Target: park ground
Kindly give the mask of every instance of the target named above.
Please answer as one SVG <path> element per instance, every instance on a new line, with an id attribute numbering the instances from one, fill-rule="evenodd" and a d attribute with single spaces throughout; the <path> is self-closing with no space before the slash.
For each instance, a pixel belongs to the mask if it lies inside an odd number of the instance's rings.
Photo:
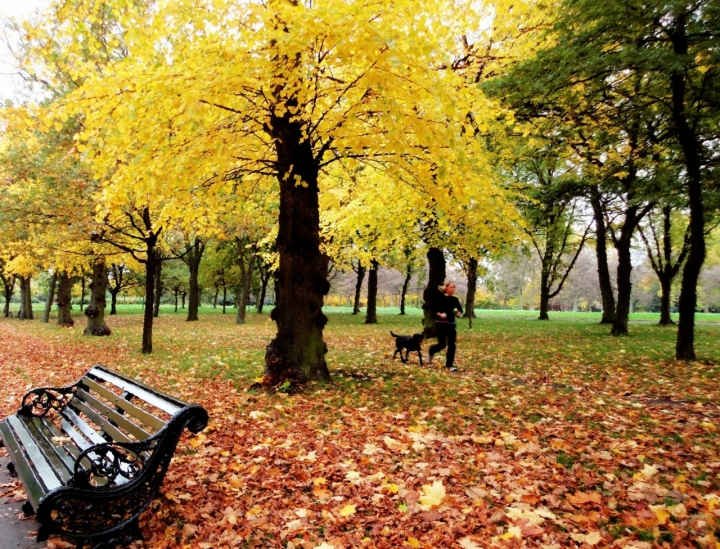
<path id="1" fill-rule="evenodd" d="M 0 320 L 0 416 L 14 412 L 24 392 L 31 387 L 68 384 L 95 363 L 103 363 L 209 410 L 212 422 L 202 434 L 183 437 L 159 497 L 141 518 L 145 541 L 133 547 L 198 549 L 268 547 L 336 548 L 619 547 L 686 547 L 720 549 L 720 315 L 698 315 L 696 363 L 673 361 L 675 329 L 656 326 L 657 315 L 634 315 L 628 337 L 612 338 L 593 314 L 555 313 L 549 323 L 532 320 L 536 313 L 480 312 L 471 331 L 463 319 L 459 324 L 458 375 L 439 368 L 420 368 L 415 357 L 406 365 L 392 361 L 393 343 L 388 330 L 408 334 L 420 330 L 419 311 L 400 318 L 393 310 L 381 310 L 378 325 L 363 325 L 364 316 L 351 316 L 346 309 L 330 309 L 326 337 L 333 384 L 311 384 L 295 395 L 247 390 L 261 376 L 264 349 L 275 332 L 268 315 L 248 314 L 248 325 L 236 326 L 231 309 L 226 316 L 204 307 L 197 323 L 186 323 L 182 315 L 163 310 L 155 325 L 154 355 L 140 355 L 140 311 L 127 308 L 108 320 L 114 334 L 107 338 L 83 338 L 81 321 L 72 329 L 10 319 Z M 0 486 L 0 496 L 22 498 L 20 485 Z M 53 539 L 49 547 L 70 547 L 64 540 Z"/>

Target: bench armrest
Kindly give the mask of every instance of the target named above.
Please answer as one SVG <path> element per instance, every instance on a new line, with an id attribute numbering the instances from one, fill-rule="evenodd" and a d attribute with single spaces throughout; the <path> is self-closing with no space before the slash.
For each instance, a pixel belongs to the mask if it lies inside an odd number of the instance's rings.
<path id="1" fill-rule="evenodd" d="M 107 480 L 108 484 L 112 483 L 120 476 L 130 480 L 138 476 L 144 469 L 145 461 L 140 454 L 147 452 L 152 452 L 156 445 L 156 439 L 152 438 L 145 441 L 124 443 L 125 442 L 111 442 L 94 445 L 82 452 L 75 462 L 74 473 L 69 485 L 82 487 L 89 486 L 92 478 L 103 478 Z"/>
<path id="2" fill-rule="evenodd" d="M 32 389 L 23 396 L 21 409 L 17 413 L 21 415 L 28 416 L 43 417 L 51 410 L 60 411 L 67 406 L 77 390 L 80 386 L 80 381 L 70 386 L 59 388 L 40 388 Z"/>

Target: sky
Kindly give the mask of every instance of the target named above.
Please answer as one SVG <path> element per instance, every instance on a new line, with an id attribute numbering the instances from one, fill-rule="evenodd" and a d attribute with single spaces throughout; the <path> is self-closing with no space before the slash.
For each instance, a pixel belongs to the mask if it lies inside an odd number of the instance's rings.
<path id="1" fill-rule="evenodd" d="M 11 75 L 17 71 L 14 69 L 13 60 L 9 55 L 4 42 L 0 46 L 0 104 L 5 100 L 15 98 L 20 88 L 20 83 L 18 78 Z M 13 17 L 19 19 L 25 19 L 37 9 L 48 4 L 49 0 L 0 0 L 0 14 L 2 18 Z"/>

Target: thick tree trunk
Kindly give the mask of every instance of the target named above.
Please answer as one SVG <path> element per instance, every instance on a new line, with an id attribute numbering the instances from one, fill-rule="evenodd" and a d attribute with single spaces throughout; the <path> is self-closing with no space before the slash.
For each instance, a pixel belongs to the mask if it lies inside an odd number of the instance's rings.
<path id="1" fill-rule="evenodd" d="M 119 290 L 116 290 L 110 289 L 111 299 L 111 308 L 110 315 L 117 315 L 117 311 L 116 307 L 117 303 L 117 295 L 119 292 Z"/>
<path id="2" fill-rule="evenodd" d="M 367 304 L 365 324 L 373 324 L 377 323 L 377 301 L 378 279 L 378 261 L 372 259 L 368 279 L 368 300 Z"/>
<path id="3" fill-rule="evenodd" d="M 57 324 L 58 326 L 69 327 L 75 325 L 71 315 L 72 285 L 72 280 L 66 272 L 61 272 L 58 277 L 57 298 L 58 313 Z"/>
<path id="4" fill-rule="evenodd" d="M 467 291 L 464 317 L 470 318 L 475 317 L 474 308 L 475 310 L 475 299 L 477 284 L 477 277 L 478 259 L 470 258 L 467 263 Z"/>
<path id="5" fill-rule="evenodd" d="M 153 303 L 153 317 L 159 317 L 160 302 L 162 293 L 162 262 L 158 261 L 156 264 L 154 276 L 154 299 L 149 303 Z"/>
<path id="6" fill-rule="evenodd" d="M 668 270 L 667 267 L 660 278 L 661 292 L 661 302 L 660 319 L 659 324 L 663 326 L 671 325 L 675 324 L 671 317 L 671 290 L 672 278 L 666 275 L 670 274 L 666 272 Z"/>
<path id="7" fill-rule="evenodd" d="M 110 335 L 111 331 L 104 320 L 106 304 L 106 295 L 108 282 L 107 271 L 107 265 L 103 259 L 97 259 L 93 266 L 93 272 L 90 287 L 91 292 L 90 301 L 85 311 L 88 321 L 83 335 L 104 336 Z"/>
<path id="8" fill-rule="evenodd" d="M 20 307 L 17 318 L 23 320 L 32 320 L 33 318 L 32 304 L 31 287 L 31 277 L 23 277 L 19 277 L 20 283 L 21 300 Z"/>
<path id="9" fill-rule="evenodd" d="M 618 293 L 618 297 L 615 318 L 611 332 L 611 335 L 618 336 L 628 334 L 628 323 L 630 311 L 632 286 L 631 279 L 632 266 L 631 257 L 631 240 L 634 227 L 626 221 L 623 225 L 621 235 L 615 245 L 618 255 L 617 279 Z M 637 209 L 635 206 L 628 209 L 631 216 L 634 217 Z"/>
<path id="10" fill-rule="evenodd" d="M 603 311 L 602 313 L 601 324 L 613 324 L 615 315 L 615 299 L 612 287 L 608 263 L 606 238 L 607 232 L 603 210 L 598 191 L 595 189 L 590 196 L 590 201 L 593 209 L 596 232 L 596 246 L 597 268 Z"/>
<path id="11" fill-rule="evenodd" d="M 14 291 L 15 281 L 14 276 L 8 276 L 7 279 L 3 278 L 4 292 L 5 301 L 4 310 L 3 314 L 5 318 L 9 318 L 11 316 L 10 309 L 10 305 L 12 296 Z"/>
<path id="12" fill-rule="evenodd" d="M 412 275 L 412 266 L 408 263 L 406 270 L 406 274 L 403 285 L 402 290 L 400 304 L 400 315 L 405 315 L 406 313 L 405 309 L 406 305 L 406 297 Z"/>
<path id="13" fill-rule="evenodd" d="M 702 194 L 701 149 L 694 126 L 689 123 L 686 117 L 685 107 L 686 73 L 682 70 L 674 70 L 671 76 L 672 98 L 672 113 L 676 136 L 683 152 L 687 174 L 686 189 L 690 213 L 690 248 L 683 270 L 679 303 L 679 319 L 676 346 L 676 360 L 695 360 L 694 339 L 694 329 L 695 311 L 697 304 L 697 283 L 706 255 L 704 216 L 704 207 Z M 688 46 L 686 28 L 686 14 L 677 18 L 674 30 L 671 35 L 674 53 L 680 58 L 688 55 Z"/>
<path id="14" fill-rule="evenodd" d="M 360 303 L 363 280 L 365 275 L 366 269 L 359 261 L 358 263 L 357 276 L 356 280 L 354 300 L 353 310 L 352 315 L 358 315 L 360 311 Z"/>
<path id="15" fill-rule="evenodd" d="M 423 333 L 426 339 L 432 338 L 436 337 L 436 329 L 435 318 L 432 309 L 434 303 L 442 294 L 438 287 L 444 283 L 446 274 L 446 267 L 445 258 L 442 249 L 433 247 L 428 249 L 427 256 L 429 268 L 429 273 L 427 285 L 423 293 L 423 311 L 424 315 L 423 320 Z"/>
<path id="16" fill-rule="evenodd" d="M 323 340 L 323 330 L 328 318 L 322 312 L 323 301 L 330 288 L 327 278 L 328 258 L 320 251 L 320 234 L 318 188 L 319 167 L 310 143 L 303 135 L 303 130 L 299 123 L 290 121 L 290 114 L 286 113 L 283 117 L 274 116 L 270 124 L 271 134 L 275 142 L 280 196 L 279 229 L 277 240 L 279 263 L 276 282 L 278 299 L 270 317 L 277 322 L 278 333 L 267 347 L 265 371 L 271 384 L 286 379 L 306 380 L 311 379 L 331 380 L 324 356 L 328 349 Z"/>
<path id="17" fill-rule="evenodd" d="M 57 272 L 55 271 L 51 276 L 48 283 L 48 294 L 46 298 L 46 302 L 45 307 L 42 318 L 42 323 L 49 323 L 49 319 L 52 307 L 54 301 L 56 284 L 57 280 Z"/>
<path id="18" fill-rule="evenodd" d="M 238 307 L 238 311 L 236 319 L 237 324 L 246 324 L 246 312 L 249 299 L 249 295 L 256 255 L 256 247 L 253 246 L 249 257 L 248 264 L 245 270 L 242 288 L 242 296 Z"/>

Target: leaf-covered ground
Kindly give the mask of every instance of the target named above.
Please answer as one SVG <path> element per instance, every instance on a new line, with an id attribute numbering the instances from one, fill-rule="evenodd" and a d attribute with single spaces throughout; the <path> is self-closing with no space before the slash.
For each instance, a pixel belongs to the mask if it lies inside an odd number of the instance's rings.
<path id="1" fill-rule="evenodd" d="M 140 316 L 130 313 L 111 318 L 112 337 L 84 339 L 81 326 L 71 329 L 14 320 L 0 321 L 0 416 L 14 412 L 27 388 L 72 382 L 94 363 L 104 363 L 208 409 L 212 422 L 205 432 L 183 438 L 160 495 L 140 521 L 146 540 L 133 547 L 206 549 L 256 547 L 316 548 L 477 547 L 720 547 L 720 325 L 706 324 L 697 327 L 699 363 L 673 362 L 674 330 L 647 324 L 632 324 L 629 338 L 609 338 L 607 329 L 581 317 L 544 323 L 520 318 L 480 317 L 471 332 L 461 323 L 457 364 L 462 373 L 450 374 L 438 369 L 420 368 L 414 356 L 408 366 L 392 361 L 393 343 L 387 330 L 409 334 L 418 331 L 419 316 L 381 316 L 379 325 L 364 326 L 362 317 L 332 314 L 326 337 L 334 383 L 312 385 L 298 395 L 251 393 L 246 390 L 261 373 L 264 348 L 275 331 L 267 316 L 251 315 L 248 326 L 235 326 L 232 315 L 203 315 L 198 323 L 186 323 L 180 315 L 163 315 L 156 323 L 155 354 L 147 358 L 139 353 Z M 18 486 L 0 487 L 0 495 L 17 495 Z M 64 540 L 53 539 L 49 547 L 66 547 Z"/>

